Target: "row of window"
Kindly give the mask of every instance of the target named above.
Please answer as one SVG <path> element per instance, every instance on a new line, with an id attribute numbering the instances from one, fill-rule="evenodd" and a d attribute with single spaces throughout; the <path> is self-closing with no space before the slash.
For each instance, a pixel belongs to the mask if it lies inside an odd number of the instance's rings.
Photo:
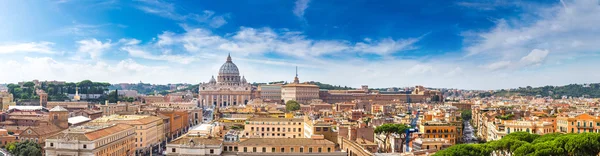
<path id="1" fill-rule="evenodd" d="M 255 130 L 255 127 L 250 127 L 251 132 L 252 131 L 257 131 L 268 132 L 270 131 L 275 132 L 286 132 L 286 128 L 278 128 L 280 127 L 276 128 L 272 127 L 271 128 L 267 127 L 265 131 L 265 127 L 261 127 L 260 130 L 257 126 Z M 302 132 L 302 128 L 287 128 L 287 132 Z"/>
<path id="2" fill-rule="evenodd" d="M 270 152 L 273 153 L 279 152 L 280 153 L 288 152 L 292 153 L 297 152 L 303 153 L 305 148 L 301 147 L 298 150 L 300 151 L 295 151 L 295 148 L 292 147 L 286 150 L 286 148 L 280 148 L 279 150 L 275 150 L 277 149 L 273 147 Z M 257 151 L 257 147 L 252 147 L 252 151 L 250 151 L 254 153 L 259 152 L 265 153 L 267 152 L 267 148 L 266 147 L 262 147 L 260 151 Z M 308 153 L 313 153 L 313 148 L 311 147 L 308 148 Z M 321 153 L 323 148 L 320 147 L 316 149 L 318 153 Z M 248 147 L 243 147 L 243 152 L 249 152 L 248 149 Z M 331 152 L 331 148 L 329 146 L 327 149 L 327 152 Z M 236 146 L 234 150 L 237 151 L 237 147 Z M 229 147 L 229 151 L 231 151 L 231 147 Z M 227 147 L 226 150 L 227 152 Z"/>
<path id="3" fill-rule="evenodd" d="M 454 130 L 452 129 L 438 130 L 440 131 L 433 129 L 435 130 L 426 130 L 426 133 L 454 133 Z"/>
<path id="4" fill-rule="evenodd" d="M 257 122 L 250 121 L 246 122 L 247 126 L 248 124 L 251 125 L 301 125 L 301 122 Z"/>

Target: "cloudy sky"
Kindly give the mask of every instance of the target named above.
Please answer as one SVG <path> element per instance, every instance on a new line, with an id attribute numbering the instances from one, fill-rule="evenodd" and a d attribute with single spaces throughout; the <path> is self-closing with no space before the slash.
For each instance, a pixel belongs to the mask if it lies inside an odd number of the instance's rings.
<path id="1" fill-rule="evenodd" d="M 251 82 L 263 82 L 283 80 L 291 81 L 298 65 L 300 81 L 317 81 L 337 85 L 357 87 L 365 83 L 373 87 L 399 87 L 421 85 L 432 87 L 475 89 L 495 89 L 525 86 L 562 85 L 574 83 L 600 82 L 600 0 L 562 0 L 523 1 L 513 0 L 410 1 L 328 0 L 276 0 L 164 1 L 149 0 L 133 1 L 108 0 L 104 1 L 23 1 L 9 0 L 0 2 L 0 84 L 34 79 L 47 80 L 80 81 L 86 79 L 116 83 L 126 82 L 169 83 L 196 83 L 205 82 L 215 75 L 229 52 L 245 77 Z"/>

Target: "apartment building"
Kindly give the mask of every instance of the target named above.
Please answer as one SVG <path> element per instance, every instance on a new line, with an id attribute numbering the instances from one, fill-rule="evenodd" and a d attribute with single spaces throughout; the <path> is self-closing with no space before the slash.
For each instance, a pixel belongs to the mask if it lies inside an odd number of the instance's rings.
<path id="1" fill-rule="evenodd" d="M 197 137 L 185 136 L 176 139 L 170 142 L 166 146 L 166 156 L 179 156 L 200 155 L 221 155 L 223 151 L 223 141 L 217 139 L 209 138 Z"/>
<path id="2" fill-rule="evenodd" d="M 419 131 L 423 134 L 423 138 L 443 138 L 447 140 L 453 145 L 457 143 L 459 136 L 461 132 L 459 128 L 456 126 L 450 123 L 441 121 L 426 121 L 426 122 L 420 125 L 419 126 Z"/>
<path id="3" fill-rule="evenodd" d="M 256 138 L 304 138 L 304 119 L 298 118 L 266 118 L 254 117 L 246 120 L 243 135 L 247 137 Z"/>
<path id="4" fill-rule="evenodd" d="M 108 125 L 88 126 L 83 126 L 73 127 L 47 138 L 44 147 L 47 156 L 81 155 L 110 156 L 133 155 L 135 150 L 134 144 L 135 142 L 135 127 L 125 124 L 106 124 Z"/>
<path id="5" fill-rule="evenodd" d="M 584 113 L 582 114 L 568 114 L 562 115 L 557 117 L 557 127 L 556 131 L 562 133 L 577 133 L 592 132 L 596 132 L 596 133 L 600 132 L 600 118 Z"/>
<path id="6" fill-rule="evenodd" d="M 346 155 L 346 153 L 336 152 L 335 143 L 324 139 L 302 138 L 249 138 L 249 139 L 239 142 L 238 147 L 238 155 L 305 155 Z"/>
<path id="7" fill-rule="evenodd" d="M 136 134 L 134 147 L 140 152 L 148 150 L 149 147 L 157 145 L 165 140 L 163 119 L 159 117 L 154 116 L 134 115 L 112 115 L 96 119 L 88 123 L 90 125 L 118 124 L 127 124 L 133 126 Z"/>

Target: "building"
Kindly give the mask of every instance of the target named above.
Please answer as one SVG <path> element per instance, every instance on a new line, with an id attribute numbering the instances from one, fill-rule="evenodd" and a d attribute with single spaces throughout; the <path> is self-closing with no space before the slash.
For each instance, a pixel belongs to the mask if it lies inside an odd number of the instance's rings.
<path id="1" fill-rule="evenodd" d="M 134 146 L 138 152 L 148 152 L 148 147 L 156 146 L 165 140 L 164 136 L 164 126 L 162 118 L 154 116 L 134 115 L 112 115 L 96 119 L 92 121 L 87 123 L 86 125 L 95 125 L 118 124 L 127 124 L 135 127 L 135 142 Z"/>
<path id="2" fill-rule="evenodd" d="M 305 83 L 300 83 L 299 80 L 297 73 L 294 79 L 293 83 L 287 84 L 282 86 L 281 97 L 282 98 L 284 103 L 288 101 L 293 100 L 298 102 L 302 104 L 307 104 L 314 99 L 319 99 L 319 86 L 313 84 Z"/>
<path id="3" fill-rule="evenodd" d="M 166 110 L 164 111 L 159 111 L 158 114 L 159 114 L 167 118 L 168 118 L 169 126 L 168 124 L 169 129 L 168 133 L 169 135 L 168 139 L 172 139 L 176 138 L 180 136 L 190 127 L 191 127 L 190 123 L 189 114 L 187 111 L 177 110 Z"/>
<path id="4" fill-rule="evenodd" d="M 585 113 L 581 114 L 577 115 L 573 114 L 569 114 L 556 117 L 557 119 L 557 128 L 556 132 L 565 133 L 576 133 L 593 132 L 597 133 L 600 132 L 600 119 L 597 117 Z"/>
<path id="5" fill-rule="evenodd" d="M 422 151 L 431 153 L 435 153 L 435 152 L 449 147 L 453 145 L 446 140 L 447 139 L 439 138 L 418 138 L 412 142 L 412 151 L 415 152 Z"/>
<path id="6" fill-rule="evenodd" d="M 423 138 L 443 138 L 453 145 L 457 143 L 460 133 L 460 129 L 456 126 L 451 124 L 451 123 L 439 121 L 428 121 L 418 126 L 420 127 L 419 128 L 420 133 L 423 133 Z"/>
<path id="7" fill-rule="evenodd" d="M 416 86 L 413 91 L 388 91 L 368 90 L 368 86 L 364 85 L 358 90 L 323 90 L 319 92 L 319 96 L 324 102 L 331 103 L 336 103 L 351 102 L 357 100 L 367 101 L 371 103 L 378 103 L 382 104 L 389 103 L 407 103 L 409 98 L 411 103 L 421 103 L 430 101 L 437 96 L 440 100 L 442 96 L 440 92 L 436 90 L 428 90 L 422 86 Z"/>
<path id="8" fill-rule="evenodd" d="M 0 92 L 0 108 L 3 112 L 4 111 L 8 110 L 9 106 L 16 106 L 16 104 L 17 103 L 13 102 L 14 98 L 12 94 L 8 92 Z"/>
<path id="9" fill-rule="evenodd" d="M 264 118 L 254 117 L 246 120 L 243 135 L 247 137 L 254 138 L 304 138 L 304 120 L 300 118 Z"/>
<path id="10" fill-rule="evenodd" d="M 77 156 L 92 156 L 90 155 L 101 156 L 134 155 L 135 147 L 134 148 L 135 138 L 135 127 L 125 124 L 107 124 L 109 125 L 89 126 L 81 126 L 73 127 L 47 138 L 44 146 L 43 146 L 46 151 L 46 156 L 62 156 L 66 155 Z"/>
<path id="11" fill-rule="evenodd" d="M 223 151 L 223 141 L 217 139 L 198 137 L 185 136 L 176 139 L 170 142 L 166 146 L 166 156 L 179 156 L 200 155 L 220 155 Z"/>
<path id="12" fill-rule="evenodd" d="M 276 102 L 281 102 L 282 97 L 282 84 L 272 84 L 270 85 L 260 85 L 258 86 L 258 90 L 260 93 L 260 98 L 267 101 Z"/>
<path id="13" fill-rule="evenodd" d="M 213 76 L 208 83 L 201 83 L 199 86 L 199 101 L 201 105 L 206 106 L 224 107 L 229 106 L 233 106 L 238 105 L 247 104 L 251 98 L 252 92 L 252 88 L 251 84 L 247 83 L 245 77 L 241 77 L 237 66 L 233 63 L 231 58 L 232 57 L 228 56 L 226 62 L 221 66 L 216 80 Z"/>
<path id="14" fill-rule="evenodd" d="M 337 152 L 335 148 L 335 143 L 321 138 L 320 139 L 310 138 L 249 138 L 249 139 L 239 142 L 237 149 L 238 155 L 305 155 L 345 155 L 345 153 Z"/>
<path id="15" fill-rule="evenodd" d="M 304 137 L 306 138 L 321 137 L 325 139 L 333 142 L 337 142 L 338 140 L 337 132 L 334 132 L 332 124 L 319 120 L 313 120 L 308 117 L 308 116 L 304 116 Z"/>
<path id="16" fill-rule="evenodd" d="M 70 101 L 50 101 L 46 103 L 46 107 L 49 108 L 53 108 L 57 106 L 61 106 L 61 107 L 66 109 L 70 111 L 68 112 L 71 112 L 79 110 L 83 110 L 91 108 L 93 105 L 88 102 Z"/>
<path id="17" fill-rule="evenodd" d="M 9 143 L 16 142 L 17 140 L 17 136 L 10 134 L 9 134 L 8 130 L 4 129 L 0 129 L 0 146 L 4 146 L 3 147 Z"/>

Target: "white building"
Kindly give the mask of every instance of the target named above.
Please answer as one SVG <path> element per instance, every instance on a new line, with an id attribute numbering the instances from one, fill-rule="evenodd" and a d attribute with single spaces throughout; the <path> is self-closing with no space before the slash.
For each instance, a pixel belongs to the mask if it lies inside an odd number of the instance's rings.
<path id="1" fill-rule="evenodd" d="M 233 63 L 231 58 L 232 57 L 228 56 L 226 62 L 221 66 L 216 80 L 213 76 L 208 83 L 201 83 L 199 86 L 199 101 L 201 105 L 208 106 L 224 107 L 231 106 L 247 104 L 251 98 L 252 92 L 252 88 L 251 84 L 247 83 L 245 77 L 241 77 L 237 66 Z"/>
<path id="2" fill-rule="evenodd" d="M 223 148 L 223 141 L 216 139 L 206 138 L 200 137 L 196 137 L 184 136 L 186 137 L 181 137 L 168 143 L 166 146 L 166 156 L 178 156 L 199 155 L 197 156 L 204 155 L 221 155 Z"/>

